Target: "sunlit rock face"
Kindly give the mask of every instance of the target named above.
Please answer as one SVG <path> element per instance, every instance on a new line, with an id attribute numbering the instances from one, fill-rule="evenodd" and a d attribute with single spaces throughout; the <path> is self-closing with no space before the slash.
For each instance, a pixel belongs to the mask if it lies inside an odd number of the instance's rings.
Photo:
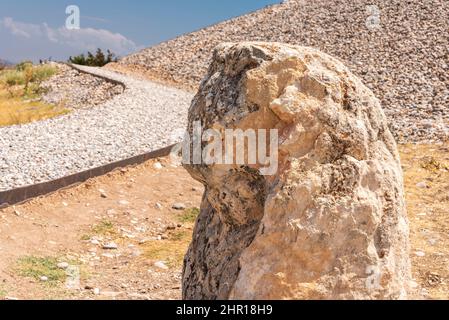
<path id="1" fill-rule="evenodd" d="M 203 183 L 206 188 L 191 245 L 185 258 L 183 274 L 183 298 L 188 299 L 393 299 L 406 298 L 410 275 L 408 224 L 405 206 L 401 167 L 396 145 L 379 102 L 370 90 L 339 61 L 314 49 L 275 43 L 244 42 L 223 44 L 216 48 L 213 60 L 189 111 L 189 132 L 193 132 L 195 123 L 200 123 L 204 131 L 212 128 L 221 133 L 226 129 L 275 129 L 279 133 L 276 153 L 276 170 L 268 175 L 262 163 L 234 164 L 205 163 L 184 165 L 192 176 Z"/>

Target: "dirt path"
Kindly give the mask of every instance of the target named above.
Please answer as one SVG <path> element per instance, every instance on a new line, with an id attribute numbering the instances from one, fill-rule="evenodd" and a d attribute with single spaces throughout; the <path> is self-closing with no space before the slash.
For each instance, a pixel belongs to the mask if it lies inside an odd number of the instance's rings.
<path id="1" fill-rule="evenodd" d="M 189 243 L 195 211 L 189 209 L 199 206 L 203 190 L 201 185 L 192 180 L 182 168 L 171 167 L 166 160 L 162 160 L 162 169 L 155 168 L 155 160 L 140 166 L 114 172 L 81 185 L 22 205 L 0 211 L 0 296 L 24 299 L 76 298 L 89 299 L 165 299 L 180 298 L 180 274 L 183 255 Z M 76 279 L 73 275 L 67 277 L 64 270 L 53 267 L 57 262 L 66 262 L 80 268 L 80 286 L 74 290 L 66 290 L 65 281 Z M 186 211 L 171 209 L 175 203 L 183 203 Z M 103 245 L 111 245 L 117 245 L 117 249 L 103 249 Z M 48 277 L 48 281 L 41 281 L 41 276 Z M 165 262 L 157 267 L 154 262 Z"/>
<path id="2" fill-rule="evenodd" d="M 193 222 L 201 200 L 203 187 L 192 179 L 182 168 L 171 166 L 166 158 L 124 170 L 120 170 L 78 186 L 16 207 L 0 210 L 0 297 L 32 299 L 180 299 L 182 260 L 191 237 Z M 413 275 L 423 297 L 433 299 L 449 299 L 449 146 L 429 146 L 401 146 L 411 232 Z M 59 262 L 67 262 L 70 266 L 67 271 L 56 267 Z M 183 204 L 186 209 L 176 210 L 171 207 L 176 204 Z M 114 247 L 118 249 L 103 249 L 104 245 Z M 77 271 L 80 279 L 77 286 Z M 42 281 L 43 276 L 49 280 Z"/>
<path id="3" fill-rule="evenodd" d="M 421 292 L 424 297 L 435 299 L 449 299 L 449 143 L 442 146 L 429 145 L 419 146 L 410 145 L 401 148 L 401 154 L 404 171 L 404 177 L 408 214 L 410 222 L 411 240 L 411 257 L 413 269 L 413 276 L 415 280 L 422 288 Z"/>

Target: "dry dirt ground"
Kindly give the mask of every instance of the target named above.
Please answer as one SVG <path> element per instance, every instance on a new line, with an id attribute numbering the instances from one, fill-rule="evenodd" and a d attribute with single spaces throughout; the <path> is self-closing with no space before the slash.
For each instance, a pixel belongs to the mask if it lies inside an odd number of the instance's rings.
<path id="1" fill-rule="evenodd" d="M 182 168 L 173 168 L 165 158 L 148 162 L 139 166 L 116 171 L 105 176 L 94 179 L 71 189 L 64 190 L 43 198 L 33 200 L 22 205 L 0 210 L 0 297 L 27 299 L 173 299 L 181 297 L 180 276 L 183 256 L 190 241 L 195 213 L 192 209 L 199 207 L 203 191 L 202 185 L 193 180 Z M 79 272 L 71 267 L 65 271 L 56 267 L 58 262 L 66 262 L 78 268 Z M 176 210 L 171 207 L 178 203 L 185 204 L 186 210 Z M 103 249 L 112 243 L 116 244 L 118 249 Z M 77 273 L 79 273 L 80 285 L 76 288 Z M 71 282 L 75 284 L 74 289 L 66 289 Z M 158 170 L 154 163 L 160 163 L 164 166 Z M 160 266 L 155 266 L 156 262 L 165 262 Z M 43 276 L 49 280 L 42 281 Z"/>
<path id="2" fill-rule="evenodd" d="M 182 168 L 171 165 L 168 159 L 158 159 L 138 166 L 117 171 L 72 188 L 13 207 L 0 210 L 0 298 L 13 299 L 181 299 L 181 272 L 183 256 L 190 241 L 194 219 L 201 200 L 203 187 L 191 178 Z M 431 299 L 449 299 L 449 144 L 440 145 L 400 146 L 403 164 L 411 231 L 413 274 L 421 297 Z M 176 204 L 184 204 L 185 209 L 176 210 L 171 207 Z M 62 268 L 61 261 L 70 265 L 66 270 Z"/>

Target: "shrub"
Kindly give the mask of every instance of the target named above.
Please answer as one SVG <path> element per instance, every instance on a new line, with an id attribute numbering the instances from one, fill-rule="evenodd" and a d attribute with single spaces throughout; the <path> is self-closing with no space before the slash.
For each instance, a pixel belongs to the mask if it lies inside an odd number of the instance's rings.
<path id="1" fill-rule="evenodd" d="M 56 68 L 48 65 L 34 66 L 29 64 L 25 64 L 19 68 L 16 67 L 16 70 L 8 70 L 4 71 L 0 77 L 0 83 L 5 86 L 9 93 L 14 96 L 13 88 L 17 86 L 24 86 L 24 93 L 27 94 L 30 87 L 34 93 L 38 93 L 37 92 L 41 83 L 53 75 L 57 72 Z M 26 68 L 19 72 L 18 69 L 23 69 L 21 68 Z M 31 87 L 31 83 L 35 85 Z"/>
<path id="2" fill-rule="evenodd" d="M 14 70 L 8 70 L 4 72 L 0 78 L 0 81 L 4 84 L 12 86 L 17 85 L 23 85 L 24 83 L 24 76 L 23 72 L 18 71 Z"/>
<path id="3" fill-rule="evenodd" d="M 4 86 L 11 96 L 12 98 L 14 95 L 14 87 L 25 84 L 25 81 L 24 72 L 13 70 L 8 70 L 4 72 L 0 78 L 0 83 Z"/>
<path id="4" fill-rule="evenodd" d="M 41 93 L 41 83 L 52 76 L 57 73 L 57 68 L 49 65 L 42 65 L 29 68 L 25 69 L 25 94 L 27 94 L 30 88 L 33 94 L 37 94 Z"/>
<path id="5" fill-rule="evenodd" d="M 100 48 L 98 48 L 95 55 L 94 59 L 94 63 L 97 65 L 104 65 L 108 62 L 106 62 L 106 58 L 104 54 Z"/>
<path id="6" fill-rule="evenodd" d="M 92 66 L 96 66 L 95 59 L 94 55 L 90 52 L 87 53 L 87 57 L 86 61 L 87 65 Z"/>
<path id="7" fill-rule="evenodd" d="M 87 53 L 87 57 L 83 54 L 73 57 L 69 57 L 69 58 L 68 62 L 81 65 L 94 66 L 101 67 L 111 62 L 116 62 L 119 60 L 118 59 L 114 53 L 113 53 L 109 50 L 108 49 L 105 56 L 105 54 L 99 47 L 95 53 L 95 55 L 90 52 Z"/>
<path id="8" fill-rule="evenodd" d="M 74 57 L 69 57 L 68 63 L 69 62 L 75 64 L 82 65 L 86 65 L 86 58 L 84 54 L 79 55 Z"/>
<path id="9" fill-rule="evenodd" d="M 24 88 L 25 94 L 28 92 L 29 85 L 32 80 L 33 80 L 34 74 L 34 70 L 32 65 L 26 65 L 24 72 L 24 76 L 25 84 Z"/>
<path id="10" fill-rule="evenodd" d="M 52 76 L 57 73 L 57 69 L 55 67 L 48 65 L 39 65 L 41 66 L 34 67 L 34 72 L 32 82 L 35 82 L 39 84 Z"/>
<path id="11" fill-rule="evenodd" d="M 33 63 L 30 61 L 23 61 L 16 65 L 16 70 L 20 72 L 20 71 L 24 71 L 28 68 L 33 66 Z"/>

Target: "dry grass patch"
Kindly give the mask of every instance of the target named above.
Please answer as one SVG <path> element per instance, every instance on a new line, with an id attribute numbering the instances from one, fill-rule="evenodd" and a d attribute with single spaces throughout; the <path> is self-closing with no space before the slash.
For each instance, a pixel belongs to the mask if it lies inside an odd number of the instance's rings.
<path id="1" fill-rule="evenodd" d="M 198 216 L 200 212 L 200 209 L 196 207 L 192 208 L 185 209 L 183 213 L 177 216 L 178 221 L 182 223 L 191 223 L 191 224 L 195 223 L 196 219 Z"/>
<path id="2" fill-rule="evenodd" d="M 47 119 L 65 114 L 69 112 L 62 104 L 57 106 L 44 103 L 39 101 L 40 93 L 40 86 L 41 82 L 55 74 L 58 70 L 53 67 L 47 66 L 39 66 L 37 67 L 29 67 L 25 70 L 4 70 L 0 72 L 0 127 L 14 125 L 23 124 L 35 121 Z"/>
<path id="3" fill-rule="evenodd" d="M 105 219 L 99 223 L 91 227 L 91 229 L 89 233 L 82 236 L 81 239 L 85 241 L 88 240 L 92 239 L 93 236 L 116 236 L 117 232 L 115 228 L 114 223 L 109 220 Z"/>
<path id="4" fill-rule="evenodd" d="M 17 281 L 18 284 L 28 283 L 27 292 L 36 295 L 45 300 L 62 299 L 73 299 L 76 291 L 69 289 L 66 285 L 68 280 L 75 285 L 79 279 L 80 284 L 87 279 L 89 275 L 80 261 L 76 259 L 62 256 L 37 256 L 32 255 L 19 258 L 11 267 L 11 271 L 25 279 Z M 69 266 L 66 270 L 57 266 L 61 262 L 67 262 Z M 46 281 L 41 278 L 46 276 Z M 7 294 L 14 294 L 13 291 Z"/>
<path id="5" fill-rule="evenodd" d="M 152 262 L 160 261 L 164 261 L 167 265 L 169 267 L 174 269 L 182 267 L 185 253 L 186 253 L 192 238 L 190 231 L 182 230 L 177 230 L 169 233 L 169 239 L 160 241 L 156 241 L 156 240 L 146 243 L 142 246 L 145 258 L 152 260 Z"/>
<path id="6" fill-rule="evenodd" d="M 4 90 L 0 89 L 0 126 L 8 126 L 29 123 L 34 121 L 43 120 L 66 114 L 70 111 L 61 106 L 55 106 L 43 103 L 39 101 L 25 100 L 22 98 L 13 98 L 7 97 L 5 99 Z"/>
<path id="7" fill-rule="evenodd" d="M 24 277 L 28 277 L 40 281 L 43 276 L 47 277 L 49 281 L 42 282 L 51 286 L 55 286 L 63 282 L 67 278 L 66 272 L 58 267 L 58 259 L 53 257 L 45 257 L 27 256 L 19 259 L 17 263 L 17 268 L 18 274 Z"/>
<path id="8" fill-rule="evenodd" d="M 113 235 L 116 233 L 113 222 L 110 221 L 105 219 L 106 220 L 103 220 L 98 224 L 92 227 L 92 232 L 97 235 Z"/>

